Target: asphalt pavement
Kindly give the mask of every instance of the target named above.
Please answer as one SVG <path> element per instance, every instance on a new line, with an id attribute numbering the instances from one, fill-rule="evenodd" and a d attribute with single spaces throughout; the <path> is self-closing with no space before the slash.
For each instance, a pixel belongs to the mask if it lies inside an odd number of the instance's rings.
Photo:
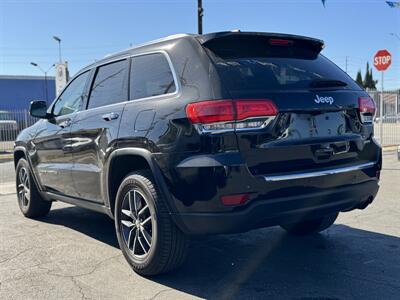
<path id="1" fill-rule="evenodd" d="M 219 299 L 294 299 L 298 300 L 347 299 L 400 299 L 400 166 L 394 152 L 384 153 L 384 167 L 379 195 L 373 204 L 366 209 L 341 214 L 335 225 L 321 234 L 306 238 L 291 237 L 278 227 L 261 229 L 238 235 L 221 235 L 201 238 L 192 242 L 188 259 L 182 268 L 172 273 L 147 279 L 135 274 L 125 261 L 118 247 L 112 220 L 103 215 L 61 203 L 55 203 L 49 215 L 39 220 L 31 220 L 23 217 L 19 211 L 14 193 L 12 163 L 0 164 L 0 239 L 0 299 L 191 299 L 196 298 Z"/>

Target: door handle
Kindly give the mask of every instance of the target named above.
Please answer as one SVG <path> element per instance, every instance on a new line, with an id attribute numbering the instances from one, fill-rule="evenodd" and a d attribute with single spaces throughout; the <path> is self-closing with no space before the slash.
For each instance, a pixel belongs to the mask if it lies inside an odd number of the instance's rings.
<path id="1" fill-rule="evenodd" d="M 70 126 L 71 124 L 71 119 L 67 119 L 59 123 L 59 125 L 61 128 L 65 128 Z"/>
<path id="2" fill-rule="evenodd" d="M 110 121 L 113 120 L 118 119 L 119 115 L 118 113 L 113 112 L 111 113 L 105 114 L 101 117 L 106 121 Z"/>

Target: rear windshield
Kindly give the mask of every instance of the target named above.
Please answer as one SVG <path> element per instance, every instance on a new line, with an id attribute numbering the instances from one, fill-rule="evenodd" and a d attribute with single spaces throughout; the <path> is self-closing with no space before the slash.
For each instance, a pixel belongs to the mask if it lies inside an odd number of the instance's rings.
<path id="1" fill-rule="evenodd" d="M 216 66 L 217 70 L 225 85 L 230 91 L 257 90 L 301 90 L 313 88 L 330 88 L 341 89 L 362 90 L 349 76 L 338 67 L 322 55 L 312 49 L 278 46 L 267 46 L 264 40 L 261 48 L 260 43 L 247 43 L 244 41 L 234 43 L 227 43 L 227 41 L 206 46 L 210 55 Z M 324 82 L 324 85 L 318 85 L 318 82 Z"/>

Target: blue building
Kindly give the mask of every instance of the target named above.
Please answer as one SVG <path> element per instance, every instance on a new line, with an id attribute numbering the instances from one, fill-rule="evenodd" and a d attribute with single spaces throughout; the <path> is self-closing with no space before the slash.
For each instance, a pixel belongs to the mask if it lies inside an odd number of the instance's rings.
<path id="1" fill-rule="evenodd" d="M 29 105 L 32 100 L 46 100 L 50 104 L 55 98 L 55 78 L 48 76 L 46 82 L 44 76 L 16 76 L 0 75 L 0 110 L 15 110 L 28 109 Z M 46 83 L 47 85 L 47 99 L 46 98 Z"/>

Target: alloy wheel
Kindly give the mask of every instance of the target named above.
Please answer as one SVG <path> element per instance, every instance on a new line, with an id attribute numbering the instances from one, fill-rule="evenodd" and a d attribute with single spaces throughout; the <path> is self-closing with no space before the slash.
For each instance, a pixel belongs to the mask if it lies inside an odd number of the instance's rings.
<path id="1" fill-rule="evenodd" d="M 27 207 L 29 203 L 30 199 L 30 192 L 29 175 L 28 171 L 25 167 L 21 167 L 18 173 L 17 191 L 18 193 L 18 199 L 22 207 Z"/>
<path id="2" fill-rule="evenodd" d="M 148 201 L 144 195 L 139 191 L 137 189 L 133 188 L 126 193 L 122 202 L 121 217 L 121 232 L 126 245 L 131 252 L 132 255 L 137 258 L 142 259 L 147 256 L 151 249 L 154 229 L 154 217 L 150 209 Z"/>

